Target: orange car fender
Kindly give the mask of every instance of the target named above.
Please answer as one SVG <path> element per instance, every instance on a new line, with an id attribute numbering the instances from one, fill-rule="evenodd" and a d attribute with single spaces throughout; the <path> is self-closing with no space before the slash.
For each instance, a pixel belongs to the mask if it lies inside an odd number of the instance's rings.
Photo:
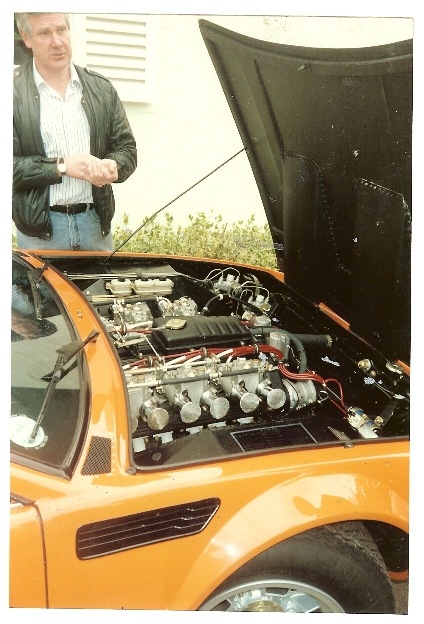
<path id="1" fill-rule="evenodd" d="M 242 565 L 266 549 L 296 534 L 318 526 L 336 522 L 368 519 L 395 525 L 407 532 L 408 526 L 408 502 L 388 484 L 363 474 L 308 475 L 272 487 L 246 504 L 223 525 L 200 555 L 181 586 L 180 591 L 175 598 L 175 604 L 188 604 L 192 603 L 193 585 L 199 589 L 199 579 L 207 579 L 208 583 L 203 589 L 202 600 L 206 599 L 226 578 Z M 200 604 L 192 604 L 189 608 L 196 609 Z"/>

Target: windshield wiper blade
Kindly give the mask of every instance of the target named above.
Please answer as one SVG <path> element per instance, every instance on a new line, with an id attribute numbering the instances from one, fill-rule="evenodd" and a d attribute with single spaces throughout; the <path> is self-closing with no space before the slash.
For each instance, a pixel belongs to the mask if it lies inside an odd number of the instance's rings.
<path id="1" fill-rule="evenodd" d="M 35 284 L 37 287 L 45 271 L 49 266 L 51 262 L 50 260 L 46 260 L 41 267 L 35 268 L 32 269 L 28 271 L 29 276 L 33 277 L 35 281 Z"/>
<path id="2" fill-rule="evenodd" d="M 34 268 L 28 271 L 28 277 L 32 292 L 33 296 L 35 311 L 37 319 L 42 320 L 42 304 L 40 290 L 39 291 L 41 279 L 45 271 L 48 267 L 50 263 L 50 259 L 44 262 L 42 266 L 38 268 Z"/>
<path id="3" fill-rule="evenodd" d="M 33 441 L 36 436 L 54 391 L 57 384 L 63 376 L 64 368 L 67 363 L 87 344 L 98 336 L 100 332 L 97 330 L 93 330 L 83 342 L 77 340 L 62 346 L 56 351 L 58 355 L 53 372 L 49 376 L 51 375 L 50 381 L 47 390 L 42 406 L 29 439 Z"/>
<path id="4" fill-rule="evenodd" d="M 76 359 L 72 364 L 65 369 L 66 368 L 63 368 L 60 376 L 60 379 L 62 379 L 77 366 L 77 364 Z M 49 373 L 42 376 L 41 379 L 44 381 L 50 382 L 53 377 L 55 373 L 55 371 L 54 370 Z"/>

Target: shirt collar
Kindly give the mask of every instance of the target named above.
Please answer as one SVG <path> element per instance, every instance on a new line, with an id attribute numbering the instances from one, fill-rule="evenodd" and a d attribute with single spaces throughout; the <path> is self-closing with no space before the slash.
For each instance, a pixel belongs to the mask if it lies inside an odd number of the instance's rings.
<path id="1" fill-rule="evenodd" d="M 48 86 L 38 71 L 35 64 L 35 60 L 33 58 L 33 73 L 35 82 L 38 89 L 43 85 Z M 73 63 L 70 61 L 70 81 L 71 85 L 77 84 L 82 87 L 78 74 Z"/>

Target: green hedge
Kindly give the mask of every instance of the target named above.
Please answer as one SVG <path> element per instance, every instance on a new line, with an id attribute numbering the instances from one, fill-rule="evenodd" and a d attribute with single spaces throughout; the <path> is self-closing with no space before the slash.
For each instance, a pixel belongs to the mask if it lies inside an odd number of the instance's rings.
<path id="1" fill-rule="evenodd" d="M 189 224 L 185 226 L 175 226 L 173 216 L 167 212 L 160 221 L 144 219 L 145 225 L 119 251 L 166 254 L 226 260 L 260 266 L 277 270 L 277 265 L 274 247 L 268 225 L 259 226 L 255 224 L 255 218 L 253 214 L 245 221 L 241 220 L 232 224 L 225 223 L 221 215 L 214 215 L 212 210 L 208 216 L 203 212 L 188 216 Z M 113 233 L 115 249 L 130 236 L 131 231 L 128 227 L 129 217 L 124 214 L 123 225 L 116 225 Z M 16 248 L 16 240 L 13 236 L 12 246 Z"/>
<path id="2" fill-rule="evenodd" d="M 245 221 L 240 220 L 232 224 L 225 223 L 221 215 L 214 215 L 212 210 L 208 216 L 203 212 L 188 216 L 189 224 L 185 226 L 175 226 L 172 215 L 166 212 L 161 222 L 151 221 L 145 224 L 134 237 L 119 250 L 126 251 L 190 256 L 233 261 L 277 269 L 277 265 L 274 247 L 268 225 L 260 226 L 255 224 L 255 216 L 251 216 Z M 123 227 L 116 225 L 114 233 L 115 248 L 129 237 L 132 231 L 128 227 L 128 216 L 124 214 Z"/>

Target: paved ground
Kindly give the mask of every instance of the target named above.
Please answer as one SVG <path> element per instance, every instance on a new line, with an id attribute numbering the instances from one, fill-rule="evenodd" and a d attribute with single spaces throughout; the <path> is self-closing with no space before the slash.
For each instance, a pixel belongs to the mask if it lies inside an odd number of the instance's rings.
<path id="1" fill-rule="evenodd" d="M 408 581 L 404 581 L 400 582 L 393 582 L 393 588 L 395 596 L 396 604 L 396 614 L 408 614 Z"/>

